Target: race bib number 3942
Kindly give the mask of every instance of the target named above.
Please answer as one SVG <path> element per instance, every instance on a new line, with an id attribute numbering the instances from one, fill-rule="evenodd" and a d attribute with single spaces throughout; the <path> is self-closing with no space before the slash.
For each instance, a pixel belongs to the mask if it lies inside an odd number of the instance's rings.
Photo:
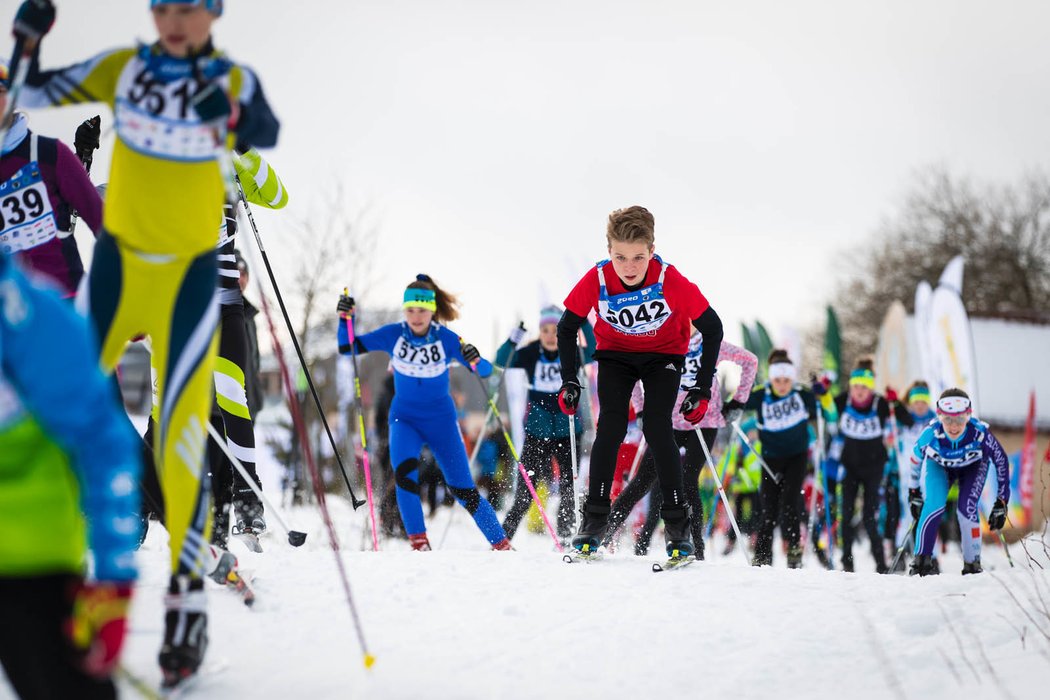
<path id="1" fill-rule="evenodd" d="M 397 372 L 407 376 L 422 378 L 437 377 L 446 371 L 446 355 L 442 343 L 437 342 L 420 345 L 411 344 L 402 337 L 398 339 L 392 352 L 392 365 Z"/>

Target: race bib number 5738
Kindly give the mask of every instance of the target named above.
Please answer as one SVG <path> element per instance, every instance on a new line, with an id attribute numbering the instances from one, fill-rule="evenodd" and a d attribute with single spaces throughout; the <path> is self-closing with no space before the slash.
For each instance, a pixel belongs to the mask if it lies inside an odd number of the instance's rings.
<path id="1" fill-rule="evenodd" d="M 446 369 L 446 357 L 443 345 L 439 342 L 417 345 L 411 344 L 402 337 L 397 342 L 392 352 L 392 363 L 395 370 L 404 375 L 422 378 L 435 377 L 441 375 Z"/>

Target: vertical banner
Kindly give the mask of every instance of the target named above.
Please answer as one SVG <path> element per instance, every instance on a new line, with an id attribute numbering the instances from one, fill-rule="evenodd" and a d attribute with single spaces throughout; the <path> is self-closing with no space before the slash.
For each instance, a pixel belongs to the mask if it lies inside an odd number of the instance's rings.
<path id="1" fill-rule="evenodd" d="M 801 367 L 802 363 L 802 342 L 801 337 L 797 329 L 791 326 L 783 325 L 778 336 L 779 342 L 779 347 L 784 348 L 787 352 L 789 357 L 797 367 Z"/>
<path id="2" fill-rule="evenodd" d="M 1035 421 L 1036 413 L 1036 396 L 1034 388 L 1030 393 L 1029 408 L 1025 425 L 1024 440 L 1021 452 L 1019 481 L 1020 503 L 1024 513 L 1023 524 L 1019 523 L 1014 524 L 1026 528 L 1031 526 L 1032 519 L 1033 476 L 1035 467 L 1036 451 Z"/>
<path id="3" fill-rule="evenodd" d="M 935 374 L 929 378 L 942 390 L 949 387 L 960 387 L 970 396 L 975 416 L 980 416 L 973 345 L 969 320 L 960 297 L 954 289 L 940 285 L 933 293 L 930 301 L 929 322 L 927 330 L 932 370 Z"/>
<path id="4" fill-rule="evenodd" d="M 892 387 L 899 392 L 903 391 L 912 380 L 908 359 L 907 313 L 903 304 L 899 301 L 894 301 L 887 312 L 880 329 L 875 357 L 875 373 L 879 383 L 879 388 Z"/>
<path id="5" fill-rule="evenodd" d="M 930 304 L 933 293 L 933 289 L 928 282 L 922 280 L 916 288 L 915 299 L 915 334 L 919 359 L 917 370 L 920 374 L 920 378 L 926 381 L 929 385 L 932 396 L 937 397 L 946 387 L 940 386 L 932 361 L 929 338 L 930 334 Z"/>
<path id="6" fill-rule="evenodd" d="M 837 316 L 833 308 L 829 304 L 827 311 L 823 366 L 823 370 L 831 376 L 833 395 L 837 395 L 839 390 L 841 375 L 841 336 Z"/>

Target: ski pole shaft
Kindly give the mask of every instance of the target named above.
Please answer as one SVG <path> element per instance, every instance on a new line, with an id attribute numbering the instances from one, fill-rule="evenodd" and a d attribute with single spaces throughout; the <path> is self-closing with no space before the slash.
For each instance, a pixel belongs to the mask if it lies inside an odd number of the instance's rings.
<path id="1" fill-rule="evenodd" d="M 355 330 L 352 315 L 347 315 L 345 318 L 349 339 L 354 377 L 355 407 L 358 419 L 359 435 L 362 451 L 362 458 L 366 487 L 366 496 L 370 518 L 373 546 L 373 551 L 379 551 L 377 526 L 376 522 L 370 464 L 370 457 L 368 452 L 361 387 L 357 361 L 356 340 Z M 344 288 L 344 295 L 349 296 L 349 290 Z"/>
<path id="2" fill-rule="evenodd" d="M 258 248 L 272 286 L 276 296 L 288 331 L 319 415 L 320 420 L 325 430 L 340 470 L 350 494 L 352 506 L 356 510 L 367 502 L 356 496 L 349 479 L 339 450 L 328 423 L 318 394 L 299 343 L 277 283 L 274 273 L 250 208 L 239 180 L 235 179 L 239 198 L 249 221 Z"/>
<path id="3" fill-rule="evenodd" d="M 520 460 L 512 439 L 503 424 L 501 414 L 492 399 L 488 397 L 488 402 L 498 423 L 500 424 L 502 432 L 512 457 L 517 465 L 520 475 L 524 481 L 548 531 L 552 538 L 558 551 L 562 552 L 563 548 L 551 524 L 544 507 L 535 489 L 532 481 Z M 479 374 L 474 369 L 473 374 L 477 379 L 483 394 L 487 396 L 484 382 Z"/>
<path id="4" fill-rule="evenodd" d="M 901 544 L 898 548 L 890 568 L 891 572 L 895 571 L 900 560 L 905 550 L 906 546 L 912 535 L 917 525 L 917 520 L 913 519 L 911 524 L 906 532 L 905 537 Z"/>
<path id="5" fill-rule="evenodd" d="M 643 434 L 640 439 L 638 444 L 636 453 L 632 461 L 632 464 L 629 472 L 628 481 L 634 479 L 640 466 L 640 463 L 647 447 L 647 443 Z"/>
<path id="6" fill-rule="evenodd" d="M 1013 559 L 1003 533 L 1000 531 L 998 534 L 998 538 L 1003 547 L 1004 551 L 1006 555 L 1011 568 L 1014 568 L 1015 566 Z"/>
<path id="7" fill-rule="evenodd" d="M 260 489 L 246 469 L 229 447 L 225 438 L 219 434 L 210 421 L 205 423 L 208 433 L 251 489 L 263 502 L 268 514 L 272 515 L 287 534 L 289 543 L 295 547 L 301 546 L 305 541 L 307 533 L 291 529 L 279 511 Z"/>
<path id="8" fill-rule="evenodd" d="M 4 142 L 11 125 L 20 95 L 26 82 L 33 54 L 40 38 L 26 38 L 23 42 L 22 51 L 17 61 L 17 65 L 14 69 L 14 75 L 11 81 L 6 108 L 0 118 L 0 145 Z"/>
<path id="9" fill-rule="evenodd" d="M 704 453 L 706 466 L 709 468 L 714 478 L 721 501 L 739 542 L 741 543 L 740 550 L 743 554 L 748 565 L 751 566 L 751 560 L 747 551 L 747 547 L 724 490 L 722 486 L 721 481 L 713 463 L 713 459 L 699 427 L 695 427 L 694 430 L 701 444 Z"/>
<path id="10" fill-rule="evenodd" d="M 737 422 L 733 422 L 732 426 L 734 430 L 744 442 L 748 448 L 755 456 L 759 463 L 767 474 L 773 480 L 775 484 L 779 484 L 782 477 L 771 469 L 762 457 L 761 454 L 754 449 L 749 439 Z"/>

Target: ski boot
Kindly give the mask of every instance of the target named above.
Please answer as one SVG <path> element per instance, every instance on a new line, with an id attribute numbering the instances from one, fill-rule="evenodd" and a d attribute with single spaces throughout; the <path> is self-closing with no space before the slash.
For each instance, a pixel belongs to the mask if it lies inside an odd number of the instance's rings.
<path id="1" fill-rule="evenodd" d="M 800 545 L 791 545 L 787 552 L 787 565 L 789 569 L 798 569 L 802 568 L 803 551 Z"/>
<path id="2" fill-rule="evenodd" d="M 170 689 L 176 687 L 194 675 L 199 669 L 208 644 L 207 617 L 202 579 L 192 579 L 186 575 L 171 576 L 168 593 L 165 599 L 165 628 L 163 642 L 158 658 L 163 678 L 163 688 Z"/>
<path id="3" fill-rule="evenodd" d="M 932 565 L 930 573 L 933 575 L 939 575 L 941 572 L 939 561 L 937 558 L 933 558 Z"/>
<path id="4" fill-rule="evenodd" d="M 611 508 L 608 500 L 595 499 L 589 496 L 586 501 L 582 510 L 581 524 L 577 533 L 572 540 L 572 545 L 579 553 L 587 555 L 594 554 L 598 549 L 604 537 Z"/>
<path id="5" fill-rule="evenodd" d="M 725 557 L 729 556 L 734 550 L 736 546 L 737 542 L 735 539 L 730 539 L 727 543 L 722 552 L 722 556 Z"/>
<path id="6" fill-rule="evenodd" d="M 690 521 L 688 508 L 683 506 L 664 506 L 659 510 L 664 523 L 667 556 L 672 559 L 683 559 L 693 555 L 695 550 L 690 537 Z"/>
<path id="7" fill-rule="evenodd" d="M 934 574 L 933 567 L 933 561 L 931 555 L 918 555 L 912 562 L 909 572 L 909 576 L 919 575 L 920 576 L 925 576 Z"/>
<path id="8" fill-rule="evenodd" d="M 408 536 L 409 543 L 413 551 L 431 551 L 431 547 L 426 532 L 422 533 L 414 534 Z"/>
<path id="9" fill-rule="evenodd" d="M 764 550 L 756 550 L 751 562 L 753 567 L 772 566 L 773 560 L 771 551 L 762 549 Z"/>
<path id="10" fill-rule="evenodd" d="M 826 569 L 831 570 L 831 562 L 824 548 L 817 546 L 815 548 L 815 553 L 821 565 Z"/>
<path id="11" fill-rule="evenodd" d="M 851 573 L 855 570 L 854 566 L 854 562 L 852 554 L 844 554 L 841 561 L 844 573 L 845 572 Z"/>
<path id="12" fill-rule="evenodd" d="M 505 537 L 500 541 L 491 545 L 492 551 L 509 551 L 513 550 L 510 540 Z"/>
<path id="13" fill-rule="evenodd" d="M 964 565 L 962 569 L 962 575 L 983 573 L 979 555 L 971 562 L 964 562 Z"/>
<path id="14" fill-rule="evenodd" d="M 210 544 L 221 549 L 227 549 L 230 527 L 228 505 L 221 505 L 217 504 L 214 511 L 213 522 Z"/>

